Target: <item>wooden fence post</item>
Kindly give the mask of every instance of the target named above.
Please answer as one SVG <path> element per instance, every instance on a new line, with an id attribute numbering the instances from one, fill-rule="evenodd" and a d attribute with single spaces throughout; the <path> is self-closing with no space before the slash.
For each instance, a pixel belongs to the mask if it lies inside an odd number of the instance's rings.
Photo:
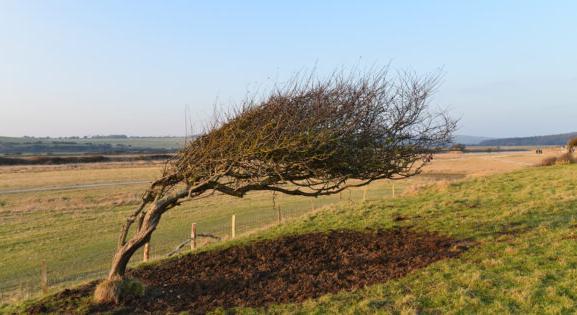
<path id="1" fill-rule="evenodd" d="M 233 214 L 231 218 L 231 238 L 233 239 L 235 238 L 236 230 L 236 221 L 235 214 Z"/>
<path id="2" fill-rule="evenodd" d="M 197 245 L 196 240 L 196 234 L 197 236 L 196 227 L 196 223 L 192 223 L 191 226 L 191 232 L 190 239 L 191 237 L 190 246 L 191 250 L 195 250 Z"/>
<path id="3" fill-rule="evenodd" d="M 42 291 L 45 295 L 48 291 L 48 284 L 47 269 L 47 265 L 46 260 L 43 259 L 41 262 L 41 272 L 40 286 L 42 290 Z"/>
<path id="4" fill-rule="evenodd" d="M 363 196 L 363 202 L 366 202 L 367 198 L 367 191 L 368 187 L 366 186 L 364 187 Z"/>
<path id="5" fill-rule="evenodd" d="M 392 197 L 395 198 L 395 185 L 393 182 L 392 187 Z"/>
<path id="6" fill-rule="evenodd" d="M 143 251 L 143 262 L 147 262 L 149 260 L 150 256 L 150 243 L 148 242 L 146 243 L 145 243 Z"/>
<path id="7" fill-rule="evenodd" d="M 282 213 L 280 205 L 278 205 L 277 208 L 277 216 L 279 226 L 281 223 L 282 225 Z"/>

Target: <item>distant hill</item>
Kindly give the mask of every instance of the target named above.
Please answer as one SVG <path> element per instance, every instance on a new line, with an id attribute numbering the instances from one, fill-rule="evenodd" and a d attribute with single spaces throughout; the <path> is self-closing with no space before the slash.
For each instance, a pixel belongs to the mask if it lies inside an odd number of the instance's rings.
<path id="1" fill-rule="evenodd" d="M 486 146 L 535 146 L 558 145 L 565 145 L 568 141 L 570 139 L 577 137 L 577 132 L 568 133 L 542 136 L 524 137 L 493 139 L 485 140 L 480 142 L 479 145 Z"/>
<path id="2" fill-rule="evenodd" d="M 455 135 L 453 138 L 453 143 L 455 143 L 467 145 L 477 145 L 483 141 L 490 140 L 494 138 L 484 137 L 475 136 L 463 135 Z"/>

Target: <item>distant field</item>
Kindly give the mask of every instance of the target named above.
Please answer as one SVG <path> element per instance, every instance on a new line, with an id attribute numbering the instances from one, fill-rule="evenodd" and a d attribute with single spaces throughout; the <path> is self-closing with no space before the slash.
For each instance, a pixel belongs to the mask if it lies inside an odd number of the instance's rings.
<path id="1" fill-rule="evenodd" d="M 185 141 L 184 137 L 143 137 L 109 138 L 104 137 L 94 138 L 50 138 L 0 137 L 0 154 L 9 155 L 37 155 L 54 154 L 109 153 L 136 152 L 168 152 L 177 150 L 183 146 Z"/>
<path id="2" fill-rule="evenodd" d="M 55 287 L 101 276 L 108 266 L 120 225 L 137 202 L 146 184 L 142 183 L 130 184 L 125 182 L 143 182 L 150 181 L 160 174 L 160 164 L 149 162 L 136 163 L 115 163 L 44 166 L 24 166 L 0 167 L 0 288 L 0 298 L 7 300 L 19 298 L 38 291 L 38 273 L 41 260 L 45 260 L 48 264 L 50 285 Z M 409 194 L 418 190 L 420 186 L 497 173 L 507 172 L 536 165 L 545 156 L 557 153 L 553 151 L 542 155 L 526 152 L 490 154 L 439 154 L 422 175 L 406 180 L 394 182 L 383 181 L 372 184 L 366 189 L 357 189 L 333 196 L 314 199 L 298 197 L 276 196 L 284 219 L 290 219 L 328 205 L 374 201 L 392 197 L 394 184 L 396 195 Z M 235 213 L 240 234 L 275 224 L 278 219 L 276 211 L 272 209 L 272 193 L 261 192 L 249 194 L 244 200 L 220 195 L 183 205 L 167 213 L 154 236 L 151 244 L 153 256 L 164 256 L 189 235 L 191 222 L 196 222 L 200 233 L 214 233 L 226 238 L 230 233 L 230 216 Z M 3 194 L 1 192 L 48 187 L 56 190 L 30 193 L 13 193 Z M 110 183 L 114 185 L 100 188 L 84 188 L 80 186 L 95 183 Z M 137 262 L 141 258 L 138 252 L 135 256 Z"/>
<path id="3" fill-rule="evenodd" d="M 529 151 L 533 151 L 533 152 L 537 149 L 545 149 L 549 151 L 558 151 L 562 150 L 562 146 L 556 145 L 536 145 L 514 146 L 495 146 L 473 145 L 466 146 L 466 151 L 474 153 L 477 152 L 486 152 L 490 153 L 497 152 L 510 152 Z"/>
<path id="4" fill-rule="evenodd" d="M 108 138 L 104 137 L 98 138 L 39 138 L 13 137 L 0 137 L 0 144 L 14 143 L 15 144 L 23 144 L 38 143 L 43 144 L 66 143 L 71 143 L 73 142 L 83 144 L 91 143 L 98 144 L 124 145 L 136 147 L 157 148 L 180 148 L 184 142 L 184 137 L 138 137 L 116 138 Z"/>

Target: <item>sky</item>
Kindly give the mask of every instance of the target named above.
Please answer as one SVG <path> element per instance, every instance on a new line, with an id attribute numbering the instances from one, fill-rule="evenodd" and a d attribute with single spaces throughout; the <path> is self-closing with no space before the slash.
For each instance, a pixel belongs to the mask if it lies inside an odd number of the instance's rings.
<path id="1" fill-rule="evenodd" d="M 336 69 L 390 64 L 393 69 L 413 71 L 420 74 L 442 72 L 442 83 L 432 102 L 434 106 L 447 109 L 453 116 L 460 119 L 458 134 L 494 137 L 527 136 L 577 131 L 577 1 L 283 1 L 128 1 L 0 0 L 0 136 L 78 136 L 104 134 L 124 134 L 138 136 L 183 135 L 188 132 L 186 116 L 194 131 L 209 123 L 214 111 L 238 105 L 247 94 L 264 93 L 275 83 L 285 81 L 298 72 L 315 70 L 319 77 Z"/>

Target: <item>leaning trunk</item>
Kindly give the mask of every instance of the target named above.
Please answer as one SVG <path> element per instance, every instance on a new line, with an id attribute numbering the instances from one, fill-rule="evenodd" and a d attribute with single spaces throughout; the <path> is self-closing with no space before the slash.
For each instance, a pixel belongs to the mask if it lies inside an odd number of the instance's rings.
<path id="1" fill-rule="evenodd" d="M 146 243 L 149 242 L 152 231 L 146 236 L 143 236 L 136 238 L 137 235 L 131 239 L 129 243 L 126 244 L 117 250 L 113 258 L 112 265 L 108 275 L 108 279 L 111 280 L 111 279 L 124 278 L 127 266 L 130 259 L 135 252 Z"/>
<path id="2" fill-rule="evenodd" d="M 130 291 L 130 286 L 131 280 L 126 278 L 125 275 L 126 269 L 129 261 L 134 252 L 150 239 L 150 233 L 144 234 L 136 233 L 134 237 L 122 247 L 118 248 L 114 256 L 111 268 L 107 278 L 98 284 L 94 292 L 93 298 L 96 303 L 112 303 L 119 304 L 132 293 L 135 293 Z"/>
<path id="3" fill-rule="evenodd" d="M 130 225 L 134 222 L 134 215 L 128 218 L 127 223 L 123 228 L 121 238 L 113 258 L 111 267 L 107 279 L 98 286 L 95 292 L 95 301 L 103 303 L 117 303 L 122 300 L 123 292 L 119 288 L 124 280 L 128 263 L 135 252 L 145 244 L 150 241 L 151 236 L 158 224 L 163 213 L 178 204 L 180 199 L 186 197 L 188 191 L 184 189 L 166 197 L 153 203 L 145 214 L 139 212 L 144 208 L 141 206 L 136 214 L 144 215 L 140 217 L 138 226 L 136 231 L 128 241 L 124 241 Z"/>
<path id="4" fill-rule="evenodd" d="M 102 281 L 96 288 L 94 295 L 95 302 L 100 303 L 119 303 L 131 292 L 126 292 L 126 281 L 125 274 L 128 263 L 133 254 L 149 240 L 158 223 L 160 216 L 158 212 L 152 211 L 153 216 L 146 215 L 144 220 L 138 231 L 124 244 L 118 247 L 114 255 L 110 271 L 106 280 Z"/>

